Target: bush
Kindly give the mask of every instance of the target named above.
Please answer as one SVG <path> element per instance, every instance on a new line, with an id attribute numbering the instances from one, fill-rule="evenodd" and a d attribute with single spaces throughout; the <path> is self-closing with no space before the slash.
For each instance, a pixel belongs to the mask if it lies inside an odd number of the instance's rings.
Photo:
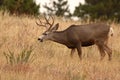
<path id="1" fill-rule="evenodd" d="M 26 64 L 33 61 L 34 60 L 32 54 L 31 54 L 33 50 L 31 47 L 29 50 L 25 49 L 19 54 L 15 56 L 15 53 L 10 51 L 10 49 L 8 53 L 4 52 L 4 55 L 6 59 L 7 63 L 8 64 L 13 65 L 22 64 Z"/>
<path id="2" fill-rule="evenodd" d="M 6 10 L 11 14 L 22 15 L 20 14 L 34 15 L 38 15 L 39 14 L 39 10 L 40 6 L 38 4 L 37 6 L 34 0 L 4 0 L 1 2 L 1 6 L 3 7 L 0 7 L 4 10 Z"/>

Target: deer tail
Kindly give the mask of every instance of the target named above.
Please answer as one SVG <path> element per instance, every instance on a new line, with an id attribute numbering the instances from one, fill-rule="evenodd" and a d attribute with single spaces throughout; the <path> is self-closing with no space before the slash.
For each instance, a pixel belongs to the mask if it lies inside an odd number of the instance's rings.
<path id="1" fill-rule="evenodd" d="M 109 36 L 113 36 L 114 34 L 114 29 L 111 27 L 110 26 Z"/>

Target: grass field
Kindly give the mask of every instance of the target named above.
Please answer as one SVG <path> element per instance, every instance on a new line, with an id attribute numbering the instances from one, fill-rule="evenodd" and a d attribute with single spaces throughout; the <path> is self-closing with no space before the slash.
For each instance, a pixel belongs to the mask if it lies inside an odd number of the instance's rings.
<path id="1" fill-rule="evenodd" d="M 10 15 L 6 14 L 3 16 L 0 12 L 0 80 L 119 80 L 120 78 L 120 24 L 116 24 L 114 23 L 110 25 L 114 28 L 114 36 L 109 38 L 109 43 L 108 45 L 112 48 L 113 52 L 112 61 L 108 61 L 108 56 L 106 55 L 105 59 L 102 61 L 100 61 L 100 55 L 98 50 L 96 46 L 86 47 L 88 48 L 82 48 L 83 53 L 82 55 L 83 59 L 84 60 L 80 61 L 76 51 L 72 59 L 70 56 L 70 50 L 66 47 L 60 44 L 49 41 L 42 43 L 38 42 L 37 39 L 40 34 L 46 30 L 42 27 L 38 27 L 35 23 L 36 19 L 34 18 L 22 17 L 8 16 Z M 30 49 L 31 45 L 33 49 L 32 54 L 34 60 L 31 62 L 26 63 L 28 64 L 22 65 L 20 64 L 12 66 L 9 63 L 8 65 L 6 59 L 3 53 L 6 52 L 4 53 L 9 53 L 9 51 L 14 52 L 16 56 L 17 55 L 23 51 L 25 49 Z M 60 19 L 56 18 L 58 19 L 55 19 L 55 23 L 59 22 L 60 24 L 60 29 L 58 30 L 63 30 L 72 24 L 84 24 L 79 21 L 78 22 L 70 21 L 65 22 Z"/>

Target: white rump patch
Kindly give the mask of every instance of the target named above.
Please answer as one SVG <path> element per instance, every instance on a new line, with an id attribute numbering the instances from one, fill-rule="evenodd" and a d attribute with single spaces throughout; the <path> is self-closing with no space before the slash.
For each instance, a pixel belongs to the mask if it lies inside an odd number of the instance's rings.
<path id="1" fill-rule="evenodd" d="M 112 27 L 111 27 L 109 32 L 109 36 L 113 36 L 114 35 L 114 31 Z"/>

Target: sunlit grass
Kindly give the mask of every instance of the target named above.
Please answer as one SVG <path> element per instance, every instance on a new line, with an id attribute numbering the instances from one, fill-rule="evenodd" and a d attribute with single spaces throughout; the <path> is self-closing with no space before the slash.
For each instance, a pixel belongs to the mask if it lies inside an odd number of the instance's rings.
<path id="1" fill-rule="evenodd" d="M 0 63 L 0 79 L 3 80 L 119 80 L 120 78 L 120 50 L 119 52 L 120 46 L 120 25 L 114 23 L 111 25 L 114 29 L 115 33 L 113 37 L 110 37 L 109 41 L 109 45 L 112 49 L 113 50 L 113 54 L 112 61 L 108 61 L 108 56 L 106 55 L 105 59 L 102 61 L 100 61 L 100 55 L 98 50 L 96 46 L 89 47 L 85 48 L 82 48 L 83 53 L 82 55 L 83 59 L 81 62 L 77 54 L 77 50 L 74 54 L 72 59 L 70 56 L 70 50 L 66 47 L 63 45 L 49 41 L 42 43 L 40 43 L 37 39 L 40 34 L 45 31 L 45 28 L 39 27 L 35 24 L 36 19 L 23 16 L 25 17 L 21 17 L 9 16 L 7 13 L 3 16 L 0 14 Z M 31 45 L 33 48 L 32 54 L 34 54 L 34 61 L 31 63 L 25 65 L 21 65 L 13 66 L 12 68 L 6 63 L 6 59 L 3 53 L 9 54 L 9 50 L 15 53 L 13 54 L 15 55 L 19 55 L 24 49 L 28 49 Z M 59 30 L 63 30 L 66 29 L 69 25 L 74 24 L 84 24 L 79 21 L 78 22 L 70 21 L 70 20 L 66 22 L 62 21 L 62 19 L 55 18 L 55 23 L 59 22 L 60 26 Z"/>

